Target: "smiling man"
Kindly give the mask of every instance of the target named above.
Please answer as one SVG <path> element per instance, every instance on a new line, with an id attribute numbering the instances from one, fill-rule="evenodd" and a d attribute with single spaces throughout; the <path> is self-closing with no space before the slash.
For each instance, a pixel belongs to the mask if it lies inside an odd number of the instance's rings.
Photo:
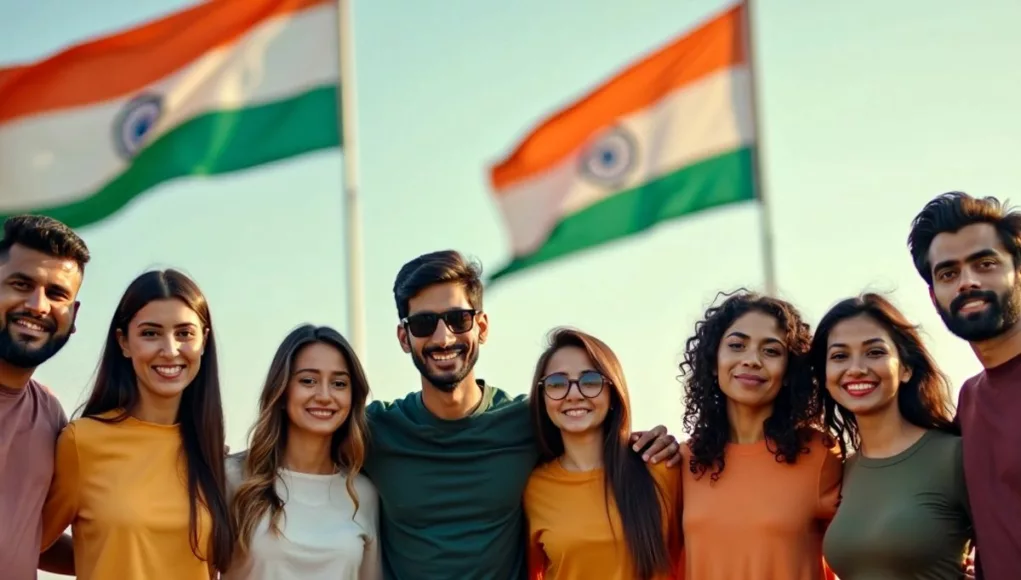
<path id="1" fill-rule="evenodd" d="M 976 534 L 978 578 L 988 580 L 1015 580 L 1021 567 L 1021 213 L 1007 210 L 995 197 L 975 198 L 960 192 L 948 192 L 930 201 L 914 219 L 908 243 L 916 268 L 929 287 L 930 298 L 949 331 L 968 342 L 985 370 L 966 381 L 960 390 L 956 421 L 960 424 L 963 436 L 965 475 Z"/>
<path id="2" fill-rule="evenodd" d="M 514 397 L 475 377 L 475 365 L 489 330 L 489 318 L 483 310 L 481 268 L 453 250 L 422 255 L 401 267 L 393 287 L 398 314 L 397 339 L 421 374 L 421 389 L 391 403 L 374 402 L 366 408 L 371 439 L 364 468 L 377 487 L 381 500 L 381 530 L 384 576 L 387 580 L 517 580 L 526 578 L 525 527 L 522 500 L 525 485 L 539 458 L 526 396 Z M 647 460 L 677 462 L 679 447 L 661 425 L 650 432 L 633 436 L 636 449 L 644 449 Z"/>
<path id="3" fill-rule="evenodd" d="M 74 574 L 70 538 L 66 535 L 40 559 L 41 511 L 52 476 L 56 439 L 68 420 L 59 402 L 45 387 L 32 379 L 35 369 L 60 351 L 73 333 L 79 305 L 77 298 L 85 266 L 90 258 L 86 245 L 70 228 L 53 219 L 36 216 L 10 217 L 4 224 L 4 235 L 0 245 L 0 382 L 0 567 L 6 580 L 35 580 L 37 566 L 48 571 L 70 575 Z"/>

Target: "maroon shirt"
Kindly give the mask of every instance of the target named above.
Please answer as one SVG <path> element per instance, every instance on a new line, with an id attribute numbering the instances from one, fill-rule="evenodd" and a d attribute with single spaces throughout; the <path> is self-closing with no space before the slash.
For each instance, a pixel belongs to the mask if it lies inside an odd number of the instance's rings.
<path id="1" fill-rule="evenodd" d="M 1017 356 L 1002 365 L 989 369 L 967 380 L 960 390 L 957 418 L 962 430 L 965 476 L 976 535 L 978 578 L 984 580 L 1018 580 L 1021 576 L 1021 356 Z"/>
<path id="2" fill-rule="evenodd" d="M 60 432 L 67 423 L 67 418 L 58 400 L 44 387 L 33 380 L 25 388 L 16 389 L 0 386 L 0 576 L 5 580 L 36 580 L 42 529 L 41 512 L 52 479 L 56 441 Z"/>

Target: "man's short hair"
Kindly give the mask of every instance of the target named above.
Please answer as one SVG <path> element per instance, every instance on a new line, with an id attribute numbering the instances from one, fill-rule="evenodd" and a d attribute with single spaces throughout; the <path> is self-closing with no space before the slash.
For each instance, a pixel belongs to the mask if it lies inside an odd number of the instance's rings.
<path id="1" fill-rule="evenodd" d="M 409 300 L 428 287 L 439 284 L 454 282 L 460 284 L 464 289 L 470 305 L 477 310 L 482 310 L 483 298 L 482 265 L 476 260 L 470 260 L 457 251 L 451 250 L 444 250 L 421 255 L 405 264 L 398 273 L 394 284 L 393 291 L 399 319 L 409 316 Z"/>
<path id="2" fill-rule="evenodd" d="M 936 236 L 942 233 L 954 233 L 967 226 L 982 223 L 988 223 L 994 227 L 1001 242 L 1013 258 L 1014 267 L 1021 265 L 1021 213 L 1009 208 L 1005 202 L 1001 202 L 995 197 L 976 198 L 958 190 L 939 195 L 926 204 L 912 222 L 908 240 L 908 245 L 917 271 L 930 287 L 933 285 L 932 268 L 928 256 L 931 245 Z"/>
<path id="3" fill-rule="evenodd" d="M 56 258 L 75 260 L 81 273 L 90 259 L 90 253 L 84 241 L 69 227 L 61 221 L 46 216 L 32 215 L 17 215 L 6 219 L 3 226 L 3 237 L 0 241 L 0 258 L 6 259 L 12 246 L 17 244 L 33 250 L 41 252 Z"/>

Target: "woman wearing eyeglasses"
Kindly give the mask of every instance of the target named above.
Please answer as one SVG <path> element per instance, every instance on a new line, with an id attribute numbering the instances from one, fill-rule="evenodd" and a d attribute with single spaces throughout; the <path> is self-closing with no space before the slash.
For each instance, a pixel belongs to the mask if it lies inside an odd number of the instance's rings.
<path id="1" fill-rule="evenodd" d="M 621 366 L 613 351 L 599 339 L 574 329 L 555 329 L 538 363 L 529 401 L 542 461 L 531 475 L 524 496 L 524 508 L 528 519 L 530 577 L 550 580 L 599 579 L 604 580 L 657 580 L 671 578 L 680 550 L 675 509 L 679 471 L 662 463 L 648 465 L 629 448 L 630 406 L 628 391 Z"/>

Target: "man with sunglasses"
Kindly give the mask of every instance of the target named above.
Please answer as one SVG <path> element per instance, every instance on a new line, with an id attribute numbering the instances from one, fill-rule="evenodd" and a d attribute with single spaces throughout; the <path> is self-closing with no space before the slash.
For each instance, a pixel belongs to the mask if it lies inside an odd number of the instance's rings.
<path id="1" fill-rule="evenodd" d="M 470 579 L 475 580 L 517 580 L 527 578 L 527 563 L 522 495 L 528 479 L 539 459 L 526 397 L 513 397 L 475 377 L 474 367 L 490 326 L 482 304 L 481 268 L 453 250 L 422 255 L 402 266 L 393 288 L 399 319 L 397 337 L 402 349 L 410 355 L 421 376 L 421 389 L 391 403 L 374 402 L 366 408 L 371 438 L 364 469 L 378 488 L 381 502 L 381 531 L 384 577 L 388 580 Z M 645 461 L 679 463 L 678 444 L 661 425 L 651 431 L 633 435 L 635 450 L 644 450 Z"/>

